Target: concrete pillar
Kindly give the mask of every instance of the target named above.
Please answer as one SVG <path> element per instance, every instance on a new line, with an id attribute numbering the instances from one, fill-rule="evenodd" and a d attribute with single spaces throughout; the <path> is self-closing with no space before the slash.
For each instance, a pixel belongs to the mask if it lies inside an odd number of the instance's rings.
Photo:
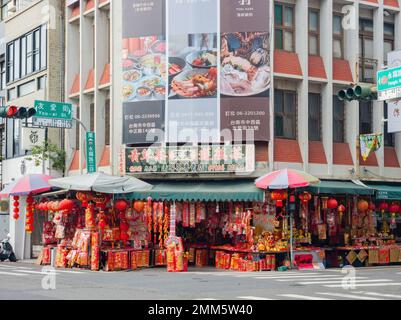
<path id="1" fill-rule="evenodd" d="M 328 164 L 327 169 L 327 175 L 331 176 L 333 172 L 333 105 L 332 101 L 333 97 L 333 85 L 332 81 L 333 73 L 332 67 L 333 55 L 333 4 L 331 0 L 321 0 L 320 15 L 320 34 L 325 36 L 320 36 L 320 51 L 325 67 L 328 82 L 322 85 L 321 95 L 322 101 L 322 139 Z"/>
<path id="2" fill-rule="evenodd" d="M 19 212 L 20 217 L 18 220 L 14 220 L 13 215 L 13 208 L 14 210 L 13 203 L 13 197 L 10 197 L 10 215 L 9 232 L 11 236 L 10 242 L 13 247 L 14 251 L 16 255 L 17 259 L 31 259 L 31 235 L 25 232 L 25 215 L 26 197 L 20 197 L 19 204 L 20 214 Z"/>
<path id="3" fill-rule="evenodd" d="M 309 163 L 308 150 L 309 143 L 308 134 L 308 0 L 298 0 L 295 7 L 296 39 L 295 46 L 299 59 L 303 74 L 303 80 L 298 83 L 297 93 L 298 99 L 298 139 L 304 164 L 303 165 L 303 170 L 308 171 L 308 161 Z"/>

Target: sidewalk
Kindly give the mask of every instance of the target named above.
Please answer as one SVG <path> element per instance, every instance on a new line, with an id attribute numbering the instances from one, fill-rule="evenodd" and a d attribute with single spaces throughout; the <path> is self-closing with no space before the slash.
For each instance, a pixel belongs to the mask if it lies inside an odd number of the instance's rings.
<path id="1" fill-rule="evenodd" d="M 23 259 L 16 261 L 20 263 L 31 264 L 35 264 L 35 263 L 37 259 Z"/>

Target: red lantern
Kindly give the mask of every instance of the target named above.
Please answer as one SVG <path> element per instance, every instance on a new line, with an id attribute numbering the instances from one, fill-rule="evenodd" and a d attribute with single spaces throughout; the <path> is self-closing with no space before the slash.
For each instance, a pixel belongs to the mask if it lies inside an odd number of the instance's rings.
<path id="1" fill-rule="evenodd" d="M 14 219 L 17 220 L 19 219 L 19 214 L 18 213 L 14 213 L 13 216 Z"/>
<path id="2" fill-rule="evenodd" d="M 399 211 L 400 207 L 398 204 L 394 203 L 390 206 L 389 211 L 391 213 L 395 213 Z"/>
<path id="3" fill-rule="evenodd" d="M 60 210 L 69 212 L 73 209 L 74 205 L 74 202 L 72 200 L 68 199 L 63 199 L 59 204 L 59 208 Z"/>
<path id="4" fill-rule="evenodd" d="M 337 209 L 338 212 L 341 213 L 345 212 L 346 209 L 344 205 L 339 205 Z"/>
<path id="5" fill-rule="evenodd" d="M 128 233 L 124 232 L 121 232 L 120 235 L 120 239 L 124 241 L 126 241 L 130 238 L 129 237 Z"/>
<path id="6" fill-rule="evenodd" d="M 29 204 L 33 204 L 34 202 L 34 198 L 30 195 L 29 195 L 26 200 L 26 203 Z"/>
<path id="7" fill-rule="evenodd" d="M 144 202 L 142 201 L 135 201 L 134 204 L 134 209 L 137 213 L 141 213 L 144 209 Z"/>
<path id="8" fill-rule="evenodd" d="M 271 199 L 274 200 L 282 200 L 280 201 L 287 199 L 288 195 L 288 193 L 284 190 L 273 190 L 271 193 Z"/>
<path id="9" fill-rule="evenodd" d="M 276 207 L 281 208 L 283 207 L 283 201 L 281 200 L 276 200 Z"/>
<path id="10" fill-rule="evenodd" d="M 120 211 L 125 211 L 127 207 L 127 202 L 124 200 L 120 200 L 116 201 L 115 207 Z"/>
<path id="11" fill-rule="evenodd" d="M 20 211 L 18 207 L 15 207 L 13 210 L 13 212 L 18 214 Z"/>
<path id="12" fill-rule="evenodd" d="M 374 203 L 372 202 L 369 203 L 369 208 L 367 208 L 371 211 L 375 211 L 376 207 Z"/>
<path id="13" fill-rule="evenodd" d="M 14 201 L 13 204 L 14 207 L 18 207 L 19 205 L 19 201 Z"/>
<path id="14" fill-rule="evenodd" d="M 102 220 L 99 221 L 98 226 L 100 229 L 104 230 L 106 226 L 106 221 L 102 219 Z"/>
<path id="15" fill-rule="evenodd" d="M 387 203 L 383 201 L 384 202 L 381 202 L 380 206 L 380 210 L 383 212 L 387 210 L 389 206 L 388 203 Z"/>
<path id="16" fill-rule="evenodd" d="M 336 209 L 338 207 L 338 203 L 336 199 L 332 198 L 328 200 L 327 203 L 327 208 L 330 209 Z"/>
<path id="17" fill-rule="evenodd" d="M 129 227 L 129 224 L 125 221 L 121 221 L 120 226 L 120 230 L 125 232 L 128 231 Z"/>
<path id="18" fill-rule="evenodd" d="M 17 201 L 21 198 L 18 196 L 13 196 L 13 200 L 16 201 Z"/>
<path id="19" fill-rule="evenodd" d="M 305 191 L 299 195 L 299 197 L 300 201 L 304 204 L 308 203 L 308 201 L 310 201 L 312 197 L 311 194 Z"/>
<path id="20" fill-rule="evenodd" d="M 82 203 L 82 207 L 87 208 L 88 206 L 88 202 L 87 201 L 83 201 Z"/>
<path id="21" fill-rule="evenodd" d="M 363 200 L 359 200 L 357 206 L 358 212 L 365 212 L 367 211 L 369 207 L 369 203 L 365 200 L 361 199 Z"/>

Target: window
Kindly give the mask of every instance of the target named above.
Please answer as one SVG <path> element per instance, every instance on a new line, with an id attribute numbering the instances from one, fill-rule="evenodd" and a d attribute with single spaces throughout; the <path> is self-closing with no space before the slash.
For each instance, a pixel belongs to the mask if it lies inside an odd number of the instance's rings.
<path id="1" fill-rule="evenodd" d="M 279 4 L 275 4 L 275 49 L 282 49 L 288 51 L 294 51 L 294 36 L 295 32 L 294 28 L 295 24 L 294 19 L 294 7 L 290 5 Z"/>
<path id="2" fill-rule="evenodd" d="M 389 133 L 388 130 L 388 122 L 384 122 L 384 145 L 387 146 L 394 147 L 395 145 L 395 137 L 394 133 Z M 388 105 L 385 101 L 384 106 L 384 118 L 387 119 L 388 119 Z"/>
<path id="3" fill-rule="evenodd" d="M 384 53 L 384 63 L 387 64 L 388 62 L 388 53 L 394 50 L 394 32 L 395 34 L 394 28 L 394 24 L 386 23 L 384 25 L 384 47 L 383 45 Z"/>
<path id="4" fill-rule="evenodd" d="M 29 94 L 35 91 L 36 89 L 36 80 L 32 80 L 28 82 L 20 85 L 18 87 L 18 97 L 21 97 Z"/>
<path id="5" fill-rule="evenodd" d="M 37 82 L 37 89 L 39 90 L 44 89 L 46 88 L 47 76 L 42 76 L 37 79 L 38 84 Z"/>
<path id="6" fill-rule="evenodd" d="M 360 19 L 360 29 L 359 33 L 360 45 L 360 81 L 365 82 L 374 83 L 376 76 L 375 74 L 377 65 L 377 61 L 373 59 L 374 57 L 373 34 L 373 20 Z"/>
<path id="7" fill-rule="evenodd" d="M 319 55 L 319 19 L 319 11 L 314 9 L 309 9 L 309 54 L 312 55 Z"/>
<path id="8" fill-rule="evenodd" d="M 275 136 L 278 137 L 290 139 L 296 139 L 296 92 L 293 91 L 275 90 L 274 97 L 275 119 Z"/>
<path id="9" fill-rule="evenodd" d="M 320 94 L 313 93 L 309 93 L 308 112 L 308 124 L 309 140 L 312 141 L 320 141 L 321 139 L 321 99 Z"/>
<path id="10" fill-rule="evenodd" d="M 90 105 L 90 131 L 95 131 L 95 105 L 96 104 L 92 103 Z"/>
<path id="11" fill-rule="evenodd" d="M 110 101 L 108 98 L 105 102 L 105 140 L 105 145 L 110 145 Z"/>
<path id="12" fill-rule="evenodd" d="M 6 65 L 5 61 L 1 61 L 0 64 L 0 90 L 4 90 L 6 86 Z"/>
<path id="13" fill-rule="evenodd" d="M 343 19 L 342 15 L 338 15 L 336 13 L 333 17 L 333 57 L 335 58 L 342 59 L 343 57 L 343 36 L 342 19 Z"/>
<path id="14" fill-rule="evenodd" d="M 46 26 L 42 26 L 12 41 L 7 44 L 6 58 L 7 66 L 6 72 L 7 76 L 7 83 L 13 82 L 33 73 L 45 69 L 47 65 L 47 33 Z"/>
<path id="15" fill-rule="evenodd" d="M 336 142 L 340 143 L 344 142 L 344 127 L 345 121 L 344 106 L 344 102 L 339 100 L 337 96 L 333 96 L 333 141 Z"/>
<path id="16" fill-rule="evenodd" d="M 372 133 L 372 103 L 373 102 L 370 101 L 366 102 L 360 102 L 359 107 L 359 130 L 360 134 L 368 134 Z"/>
<path id="17" fill-rule="evenodd" d="M 14 86 L 14 88 L 8 90 L 7 93 L 7 100 L 9 101 L 13 100 L 17 98 L 17 90 Z"/>
<path id="18" fill-rule="evenodd" d="M 8 2 L 11 0 L 0 0 L 0 11 L 1 9 L 0 16 L 0 21 L 2 21 L 6 19 L 8 15 Z"/>
<path id="19" fill-rule="evenodd" d="M 73 121 L 75 122 L 75 127 L 76 133 L 75 131 L 76 141 L 76 147 L 75 145 L 76 150 L 79 150 L 80 148 L 80 138 L 81 140 L 80 131 L 80 126 L 78 122 L 77 121 Z M 76 119 L 80 120 L 80 108 L 78 105 L 76 108 Z"/>

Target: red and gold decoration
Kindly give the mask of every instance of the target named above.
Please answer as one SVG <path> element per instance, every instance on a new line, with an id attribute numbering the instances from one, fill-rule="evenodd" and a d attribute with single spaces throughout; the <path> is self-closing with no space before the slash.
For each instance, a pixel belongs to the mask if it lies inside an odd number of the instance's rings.
<path id="1" fill-rule="evenodd" d="M 18 220 L 20 216 L 19 215 L 20 210 L 19 207 L 19 198 L 20 200 L 19 196 L 13 196 L 13 201 L 14 199 L 13 205 L 14 209 L 13 207 L 13 218 L 16 220 Z"/>
<path id="2" fill-rule="evenodd" d="M 369 204 L 366 200 L 362 199 L 358 201 L 357 205 L 357 209 L 359 213 L 365 213 L 369 208 Z"/>
<path id="3" fill-rule="evenodd" d="M 25 231 L 28 233 L 32 233 L 34 230 L 34 200 L 32 195 L 28 195 L 26 201 L 26 212 Z"/>

